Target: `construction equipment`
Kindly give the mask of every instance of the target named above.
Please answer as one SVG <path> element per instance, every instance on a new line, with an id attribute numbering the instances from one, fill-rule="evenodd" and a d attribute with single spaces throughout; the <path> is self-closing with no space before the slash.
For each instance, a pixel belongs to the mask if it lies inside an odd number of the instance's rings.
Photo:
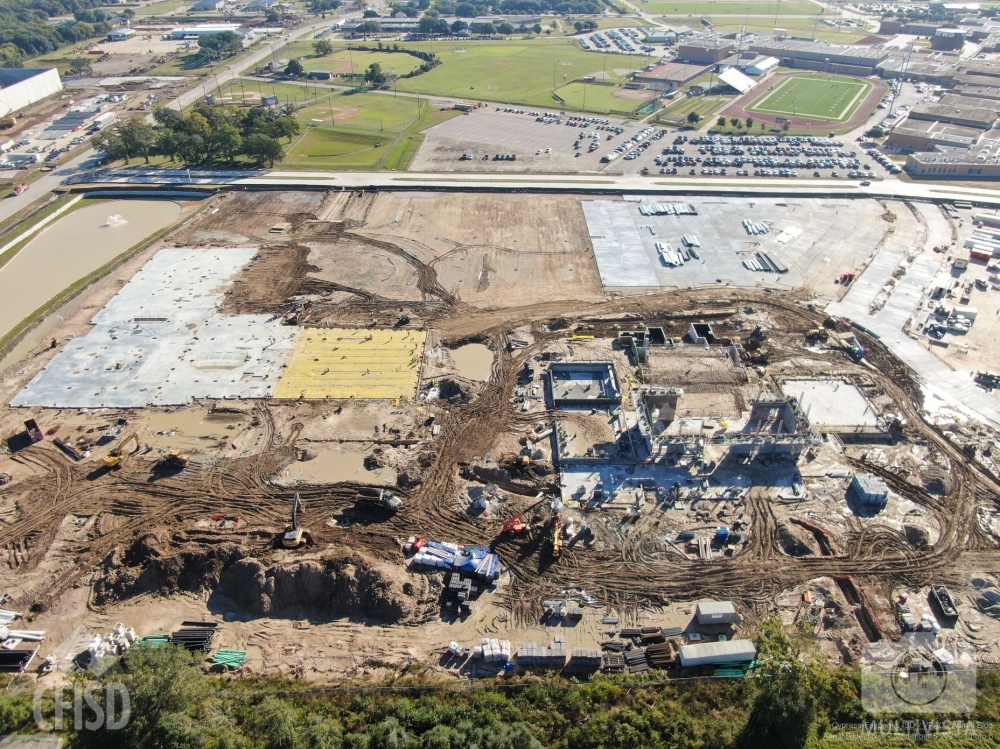
<path id="1" fill-rule="evenodd" d="M 293 500 L 291 522 L 286 528 L 281 540 L 283 548 L 293 549 L 298 548 L 304 544 L 304 537 L 306 530 L 298 526 L 297 515 L 301 505 L 299 492 L 296 492 Z"/>
<path id="2" fill-rule="evenodd" d="M 156 465 L 157 469 L 163 471 L 179 471 L 184 469 L 187 465 L 189 459 L 188 456 L 181 454 L 177 449 L 169 452 L 162 451 Z"/>
<path id="3" fill-rule="evenodd" d="M 24 423 L 29 439 L 32 444 L 42 441 L 44 437 L 43 433 L 35 419 L 27 419 Z"/>
<path id="4" fill-rule="evenodd" d="M 379 509 L 386 510 L 390 512 L 396 512 L 403 508 L 403 502 L 391 491 L 384 489 L 380 489 L 365 487 L 358 489 L 357 504 L 373 509 Z"/>
<path id="5" fill-rule="evenodd" d="M 550 534 L 551 551 L 552 557 L 558 559 L 561 555 L 561 551 L 563 542 L 562 537 L 562 530 L 564 526 L 564 521 L 555 513 L 550 520 Z"/>
<path id="6" fill-rule="evenodd" d="M 21 183 L 14 188 L 13 194 L 16 196 L 21 195 L 29 189 L 29 183 Z"/>
<path id="7" fill-rule="evenodd" d="M 829 336 L 825 328 L 820 327 L 818 328 L 814 328 L 809 330 L 806 336 L 807 340 L 828 341 Z"/>
<path id="8" fill-rule="evenodd" d="M 141 445 L 138 436 L 136 432 L 132 432 L 118 443 L 103 459 L 105 466 L 117 470 L 124 466 L 130 456 L 140 451 Z M 135 449 L 130 453 L 125 453 L 125 448 L 131 441 L 135 441 Z"/>
<path id="9" fill-rule="evenodd" d="M 524 532 L 528 527 L 526 517 L 524 512 L 522 512 L 504 522 L 502 529 L 502 533 L 508 533 L 516 535 Z"/>

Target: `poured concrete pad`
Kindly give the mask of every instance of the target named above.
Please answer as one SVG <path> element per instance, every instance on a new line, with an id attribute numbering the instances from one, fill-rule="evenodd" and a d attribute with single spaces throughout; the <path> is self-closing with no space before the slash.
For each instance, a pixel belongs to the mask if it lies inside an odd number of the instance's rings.
<path id="1" fill-rule="evenodd" d="M 426 335 L 425 331 L 324 328 L 326 329 L 304 329 L 286 370 L 274 392 L 276 398 L 299 399 L 351 398 L 366 399 L 413 399 L 415 395 Z"/>
<path id="2" fill-rule="evenodd" d="M 148 405 L 182 405 L 196 398 L 261 398 L 269 396 L 298 338 L 299 328 L 281 325 L 263 315 L 219 315 L 216 310 L 229 283 L 255 254 L 254 248 L 235 249 L 163 249 L 155 255 L 92 320 L 95 329 L 71 342 L 12 400 L 12 406 L 71 407 L 140 407 Z"/>
<path id="3" fill-rule="evenodd" d="M 603 200 L 581 202 L 604 289 L 624 287 L 660 287 L 656 271 L 639 235 L 627 203 Z"/>
<path id="4" fill-rule="evenodd" d="M 782 389 L 785 394 L 795 397 L 798 401 L 801 409 L 810 423 L 818 427 L 835 427 L 874 426 L 878 424 L 877 414 L 863 394 L 852 384 L 839 380 L 838 379 L 792 379 L 783 381 Z"/>

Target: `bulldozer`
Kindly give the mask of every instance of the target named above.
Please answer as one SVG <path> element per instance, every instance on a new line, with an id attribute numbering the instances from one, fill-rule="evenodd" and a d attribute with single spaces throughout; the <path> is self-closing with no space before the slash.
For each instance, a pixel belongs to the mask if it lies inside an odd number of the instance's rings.
<path id="1" fill-rule="evenodd" d="M 305 535 L 307 531 L 298 525 L 297 516 L 298 512 L 301 507 L 299 492 L 296 492 L 293 499 L 291 521 L 289 525 L 287 526 L 281 539 L 282 547 L 292 549 L 298 548 L 305 543 Z"/>
<path id="2" fill-rule="evenodd" d="M 130 456 L 139 452 L 142 447 L 136 432 L 133 432 L 118 442 L 116 446 L 103 458 L 105 466 L 112 469 L 117 470 L 123 467 Z M 135 442 L 135 449 L 130 453 L 125 452 L 126 446 L 133 441 Z"/>
<path id="3" fill-rule="evenodd" d="M 162 451 L 155 467 L 161 471 L 179 471 L 184 469 L 187 465 L 189 460 L 188 456 L 182 454 L 177 450 L 171 451 Z"/>
<path id="4" fill-rule="evenodd" d="M 829 335 L 826 329 L 822 327 L 810 329 L 806 336 L 807 340 L 826 341 L 829 339 Z"/>
<path id="5" fill-rule="evenodd" d="M 564 526 L 564 522 L 558 515 L 554 514 L 551 519 L 550 524 L 550 531 L 551 553 L 553 558 L 557 559 L 561 556 L 562 544 L 563 546 L 562 531 Z"/>

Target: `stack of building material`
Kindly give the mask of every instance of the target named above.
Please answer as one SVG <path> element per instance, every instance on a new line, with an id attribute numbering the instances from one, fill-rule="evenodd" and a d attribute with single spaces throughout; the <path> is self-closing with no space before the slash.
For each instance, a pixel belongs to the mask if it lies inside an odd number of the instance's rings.
<path id="1" fill-rule="evenodd" d="M 620 631 L 619 636 L 624 639 L 631 639 L 637 637 L 641 637 L 643 631 L 639 628 L 624 628 Z"/>
<path id="2" fill-rule="evenodd" d="M 661 627 L 641 627 L 641 640 L 644 645 L 655 643 L 662 643 L 665 639 Z"/>
<path id="3" fill-rule="evenodd" d="M 482 656 L 486 663 L 502 664 L 509 662 L 511 655 L 511 644 L 509 640 L 501 640 L 493 638 L 482 638 Z"/>
<path id="4" fill-rule="evenodd" d="M 565 666 L 567 655 L 565 637 L 557 636 L 548 647 L 536 642 L 525 642 L 518 648 L 517 655 L 518 665 L 526 667 L 537 666 L 556 669 L 560 669 Z"/>
<path id="5" fill-rule="evenodd" d="M 13 621 L 21 617 L 21 613 L 8 610 L 0 609 L 0 626 L 6 627 Z"/>
<path id="6" fill-rule="evenodd" d="M 635 648 L 624 653 L 624 659 L 629 669 L 629 673 L 641 673 L 651 670 L 646 658 L 646 652 L 644 648 Z"/>
<path id="7" fill-rule="evenodd" d="M 212 663 L 225 665 L 229 669 L 235 669 L 241 666 L 245 663 L 247 656 L 246 652 L 237 650 L 219 649 L 211 658 Z"/>
<path id="8" fill-rule="evenodd" d="M 604 673 L 624 673 L 625 669 L 625 662 L 623 656 L 614 654 L 605 654 L 602 669 Z"/>
<path id="9" fill-rule="evenodd" d="M 181 645 L 190 651 L 199 651 L 208 652 L 217 627 L 217 623 L 195 622 L 182 622 L 182 628 L 174 632 L 170 637 L 170 643 Z"/>
<path id="10" fill-rule="evenodd" d="M 458 545 L 450 543 L 443 543 L 432 541 L 427 541 L 425 545 L 420 549 L 413 559 L 413 563 L 448 569 L 454 565 L 458 551 Z"/>
<path id="11" fill-rule="evenodd" d="M 4 650 L 0 650 L 0 672 L 6 672 L 23 673 L 28 667 L 38 650 L 38 645 L 32 649 Z"/>
<path id="12" fill-rule="evenodd" d="M 625 642 L 619 641 L 608 641 L 601 643 L 602 649 L 612 652 L 623 652 L 626 646 Z"/>
<path id="13" fill-rule="evenodd" d="M 680 627 L 671 627 L 669 628 L 662 628 L 662 633 L 665 638 L 680 636 L 684 630 Z"/>
<path id="14" fill-rule="evenodd" d="M 499 556 L 491 552 L 487 546 L 476 546 L 468 548 L 460 547 L 456 551 L 453 566 L 465 573 L 491 582 L 499 576 L 500 566 Z M 428 542 L 426 549 L 436 542 Z"/>
<path id="15" fill-rule="evenodd" d="M 674 661 L 674 654 L 670 645 L 665 643 L 651 645 L 646 648 L 646 657 L 648 662 L 652 667 L 662 669 L 673 665 Z"/>
<path id="16" fill-rule="evenodd" d="M 587 670 L 595 670 L 601 667 L 602 661 L 602 654 L 600 650 L 585 648 L 574 648 L 571 652 L 569 667 L 574 669 Z"/>
<path id="17" fill-rule="evenodd" d="M 155 634 L 153 635 L 149 635 L 139 638 L 140 643 L 153 647 L 158 647 L 170 643 L 170 635 L 166 634 Z"/>

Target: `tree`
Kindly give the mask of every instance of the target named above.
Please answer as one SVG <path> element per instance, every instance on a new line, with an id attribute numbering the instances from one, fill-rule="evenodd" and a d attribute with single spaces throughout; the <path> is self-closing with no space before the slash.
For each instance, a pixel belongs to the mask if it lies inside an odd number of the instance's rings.
<path id="1" fill-rule="evenodd" d="M 298 77 L 304 74 L 304 69 L 301 63 L 295 59 L 291 59 L 285 69 L 284 72 L 285 76 Z"/>
<path id="2" fill-rule="evenodd" d="M 456 35 L 460 33 L 468 30 L 468 23 L 462 20 L 458 19 L 452 23 L 450 31 L 451 31 L 451 34 Z"/>
<path id="3" fill-rule="evenodd" d="M 293 136 L 297 135 L 300 131 L 300 126 L 298 122 L 294 117 L 285 115 L 277 118 L 268 125 L 267 134 L 276 139 L 283 137 L 287 137 L 290 143 Z"/>
<path id="4" fill-rule="evenodd" d="M 228 124 L 223 124 L 209 135 L 209 148 L 213 155 L 222 157 L 232 163 L 240 152 L 243 144 L 242 138 L 238 129 L 232 125 Z"/>
<path id="5" fill-rule="evenodd" d="M 581 33 L 584 29 L 584 25 L 582 22 L 578 21 L 574 24 L 574 27 L 577 33 Z"/>
<path id="6" fill-rule="evenodd" d="M 514 33 L 514 27 L 510 23 L 504 22 L 499 24 L 496 28 L 497 32 L 502 35 L 508 36 Z"/>
<path id="7" fill-rule="evenodd" d="M 754 121 L 752 117 L 747 117 L 745 121 L 745 126 L 747 130 L 748 131 L 753 127 Z"/>
<path id="8" fill-rule="evenodd" d="M 765 129 L 766 124 L 764 122 L 760 122 L 762 123 L 759 123 L 759 127 L 762 134 L 763 133 Z"/>
<path id="9" fill-rule="evenodd" d="M 590 19 L 584 22 L 584 26 L 586 30 L 591 31 L 598 29 L 599 26 L 596 20 Z"/>
<path id="10" fill-rule="evenodd" d="M 356 33 L 360 33 L 365 37 L 372 34 L 377 34 L 381 32 L 381 24 L 375 20 L 367 20 L 360 23 L 356 29 Z"/>
<path id="11" fill-rule="evenodd" d="M 420 20 L 418 24 L 418 29 L 419 33 L 427 35 L 449 34 L 450 28 L 445 20 L 428 15 L 424 15 Z"/>
<path id="12" fill-rule="evenodd" d="M 790 122 L 786 120 L 786 121 L 782 123 L 781 128 L 782 131 L 787 133 L 787 132 L 790 128 Z"/>
<path id="13" fill-rule="evenodd" d="M 169 157 L 171 161 L 175 161 L 180 151 L 178 136 L 172 129 L 162 129 L 157 133 L 155 150 L 161 154 Z"/>
<path id="14" fill-rule="evenodd" d="M 99 152 L 104 152 L 113 160 L 124 159 L 127 165 L 129 162 L 129 154 L 120 135 L 114 131 L 106 130 L 101 132 L 91 141 L 91 145 Z"/>
<path id="15" fill-rule="evenodd" d="M 363 13 L 363 18 L 367 19 L 374 18 L 378 18 L 379 16 L 376 10 L 370 9 L 366 9 Z"/>
<path id="16" fill-rule="evenodd" d="M 332 43 L 327 40 L 318 40 L 313 42 L 313 46 L 314 52 L 317 57 L 323 57 L 332 54 L 334 50 Z"/>
<path id="17" fill-rule="evenodd" d="M 379 63 L 371 63 L 364 75 L 365 82 L 372 88 L 379 88 L 385 84 L 387 80 L 386 74 L 383 71 Z"/>
<path id="18" fill-rule="evenodd" d="M 720 116 L 717 120 L 717 126 L 720 127 L 725 127 L 726 123 L 726 119 L 724 116 Z"/>
<path id="19" fill-rule="evenodd" d="M 103 674 L 102 680 L 109 684 L 118 682 L 126 689 L 129 696 L 131 711 L 127 725 L 117 730 L 86 731 L 87 736 L 80 737 L 83 746 L 110 749 L 121 747 L 142 747 L 150 749 L 164 749 L 199 745 L 193 740 L 198 729 L 186 715 L 197 708 L 206 696 L 207 681 L 195 667 L 195 660 L 191 653 L 180 647 L 172 646 L 153 648 L 140 645 L 132 648 L 123 655 L 121 661 Z M 94 689 L 95 696 L 101 701 L 105 699 L 106 689 Z"/>
<path id="20" fill-rule="evenodd" d="M 310 0 L 309 5 L 309 12 L 316 14 L 317 13 L 322 13 L 329 10 L 334 10 L 340 7 L 341 3 L 341 0 Z"/>
<path id="21" fill-rule="evenodd" d="M 541 34 L 542 30 L 542 28 L 540 24 L 536 23 L 532 28 L 532 31 L 536 34 Z"/>
<path id="22" fill-rule="evenodd" d="M 246 138 L 243 144 L 243 153 L 253 158 L 258 165 L 272 167 L 276 161 L 280 162 L 284 156 L 283 148 L 277 139 L 261 133 L 255 133 Z"/>
<path id="23" fill-rule="evenodd" d="M 701 115 L 695 111 L 691 111 L 687 116 L 687 122 L 691 124 L 697 124 L 701 119 Z"/>
<path id="24" fill-rule="evenodd" d="M 243 41 L 237 34 L 231 31 L 225 31 L 199 37 L 198 43 L 199 47 L 210 60 L 218 60 L 233 56 L 243 50 Z"/>
<path id="25" fill-rule="evenodd" d="M 119 128 L 119 133 L 128 156 L 143 156 L 147 164 L 149 161 L 149 155 L 155 144 L 156 134 L 152 126 L 141 119 L 134 117 Z"/>
<path id="26" fill-rule="evenodd" d="M 881 125 L 876 125 L 865 132 L 865 136 L 871 138 L 881 138 L 886 135 L 886 131 Z"/>
<path id="27" fill-rule="evenodd" d="M 487 36 L 492 36 L 497 32 L 495 27 L 492 23 L 488 22 L 481 26 L 480 33 Z"/>
<path id="28" fill-rule="evenodd" d="M 463 18 L 475 18 L 478 14 L 476 6 L 471 3 L 465 2 L 461 2 L 456 5 L 456 15 Z"/>
<path id="29" fill-rule="evenodd" d="M 742 123 L 740 119 L 736 117 L 732 117 L 729 121 L 734 129 L 740 129 Z"/>
<path id="30" fill-rule="evenodd" d="M 275 7 L 265 10 L 265 19 L 267 23 L 277 26 L 283 25 L 284 21 L 284 17 L 280 9 Z"/>

